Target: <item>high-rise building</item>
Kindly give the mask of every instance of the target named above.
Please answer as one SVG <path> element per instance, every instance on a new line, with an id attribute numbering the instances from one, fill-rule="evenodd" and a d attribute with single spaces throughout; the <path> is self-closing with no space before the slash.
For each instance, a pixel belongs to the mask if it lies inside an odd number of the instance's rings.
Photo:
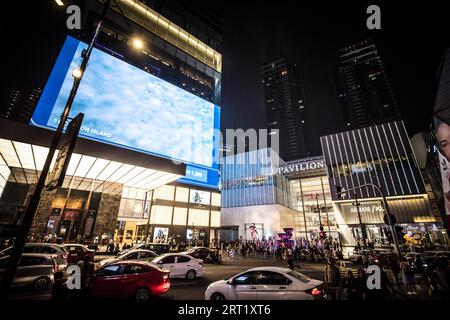
<path id="1" fill-rule="evenodd" d="M 118 242 L 131 244 L 140 241 L 166 242 L 170 240 L 206 246 L 217 241 L 220 218 L 219 164 L 216 158 L 219 146 L 213 135 L 220 126 L 220 92 L 222 55 L 219 50 L 221 37 L 195 18 L 195 12 L 184 15 L 181 9 L 170 12 L 169 7 L 170 1 L 115 0 L 107 11 L 71 109 L 69 118 L 84 113 L 83 124 L 62 186 L 44 196 L 34 218 L 31 231 L 38 235 L 51 233 L 63 240 L 90 239 L 103 235 Z M 24 206 L 42 168 L 53 130 L 57 125 L 73 84 L 71 66 L 80 64 L 82 55 L 93 34 L 92 29 L 104 7 L 104 1 L 81 1 L 83 16 L 82 33 L 74 32 L 68 36 L 54 65 L 32 118 L 31 126 L 0 119 L 0 172 L 0 219 L 12 224 L 20 220 Z"/>
<path id="2" fill-rule="evenodd" d="M 370 126 L 400 119 L 400 112 L 380 56 L 373 40 L 365 40 L 346 47 L 339 50 L 339 66 L 338 96 L 345 121 L 345 125 L 349 128 L 362 128 Z"/>
<path id="3" fill-rule="evenodd" d="M 41 94 L 41 88 L 34 88 L 28 95 L 24 94 L 19 90 L 11 90 L 8 102 L 6 108 L 0 115 L 1 118 L 3 118 L 24 123 L 28 123 L 32 115 Z"/>
<path id="4" fill-rule="evenodd" d="M 298 159 L 309 155 L 308 131 L 307 128 L 305 102 L 305 94 L 299 71 L 296 64 L 291 63 L 286 57 L 280 57 L 269 62 L 263 65 L 261 70 L 263 79 L 262 82 L 264 86 L 267 121 L 267 127 L 269 132 L 274 129 L 279 129 L 279 144 L 280 148 L 279 153 L 282 158 L 287 161 Z"/>
<path id="5" fill-rule="evenodd" d="M 345 225 L 349 228 L 341 228 L 342 234 L 341 241 L 344 246 L 353 246 L 365 238 L 370 239 L 376 243 L 388 243 L 391 235 L 385 222 L 386 206 L 387 202 L 390 212 L 395 218 L 400 243 L 406 239 L 402 236 L 407 233 L 414 234 L 415 239 L 420 239 L 425 242 L 430 240 L 446 243 L 443 234 L 443 223 L 436 207 L 430 199 L 435 196 L 427 187 L 403 121 L 396 121 L 373 126 L 342 132 L 321 137 L 321 143 L 327 171 L 332 200 L 334 204 L 336 221 L 339 226 Z M 386 202 L 382 202 L 380 189 L 386 197 Z M 357 206 L 354 198 L 358 198 Z"/>

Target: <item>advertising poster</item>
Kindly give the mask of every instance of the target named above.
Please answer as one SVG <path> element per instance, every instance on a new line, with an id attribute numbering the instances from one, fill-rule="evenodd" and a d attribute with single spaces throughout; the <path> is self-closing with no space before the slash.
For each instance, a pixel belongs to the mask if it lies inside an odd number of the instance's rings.
<path id="1" fill-rule="evenodd" d="M 167 228 L 159 227 L 155 227 L 154 230 L 154 242 L 159 243 L 163 243 L 167 241 L 168 237 L 169 229 Z"/>
<path id="2" fill-rule="evenodd" d="M 245 224 L 245 239 L 248 241 L 253 241 L 264 238 L 263 237 L 263 235 L 264 225 L 261 223 L 252 223 L 250 224 Z"/>
<path id="3" fill-rule="evenodd" d="M 449 228 L 450 216 L 450 89 L 450 49 L 447 49 L 447 51 L 443 58 L 439 74 L 439 85 L 433 112 L 433 119 L 434 133 L 436 138 L 436 142 L 439 152 L 439 163 L 442 180 L 442 189 L 444 196 L 446 215 L 445 223 L 448 232 Z"/>

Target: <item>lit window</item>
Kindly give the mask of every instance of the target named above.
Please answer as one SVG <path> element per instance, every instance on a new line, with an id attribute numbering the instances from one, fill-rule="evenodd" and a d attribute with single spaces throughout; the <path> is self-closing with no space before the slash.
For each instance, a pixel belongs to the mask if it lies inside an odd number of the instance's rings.
<path id="1" fill-rule="evenodd" d="M 220 227 L 220 211 L 212 211 L 211 214 L 211 227 Z"/>
<path id="2" fill-rule="evenodd" d="M 212 205 L 215 206 L 221 206 L 221 194 L 219 193 L 212 193 Z"/>
<path id="3" fill-rule="evenodd" d="M 163 206 L 155 205 L 153 206 L 152 206 L 150 222 L 152 224 L 171 224 L 172 216 L 172 207 L 167 206 Z"/>
<path id="4" fill-rule="evenodd" d="M 173 200 L 175 187 L 173 186 L 172 186 L 165 185 L 158 188 L 154 191 L 154 199 Z"/>
<path id="5" fill-rule="evenodd" d="M 189 216 L 188 225 L 191 226 L 208 226 L 209 224 L 209 211 L 205 210 L 194 209 L 190 209 L 189 212 Z"/>
<path id="6" fill-rule="evenodd" d="M 175 200 L 181 202 L 188 202 L 189 193 L 189 189 L 187 188 L 177 187 L 176 190 L 176 196 Z"/>
<path id="7" fill-rule="evenodd" d="M 187 208 L 183 208 L 175 207 L 174 210 L 173 224 L 176 225 L 186 225 L 187 217 Z"/>

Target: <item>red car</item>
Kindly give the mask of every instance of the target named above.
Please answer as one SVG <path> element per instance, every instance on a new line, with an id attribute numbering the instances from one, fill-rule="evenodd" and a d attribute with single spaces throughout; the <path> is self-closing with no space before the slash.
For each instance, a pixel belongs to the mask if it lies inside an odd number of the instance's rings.
<path id="1" fill-rule="evenodd" d="M 81 244 L 67 244 L 63 246 L 66 250 L 68 252 L 68 256 L 67 261 L 70 264 L 75 264 L 81 260 L 85 261 L 85 257 L 89 257 L 90 261 L 93 261 L 95 252 L 95 250 L 88 249 L 87 247 Z"/>
<path id="2" fill-rule="evenodd" d="M 155 265 L 148 262 L 127 260 L 129 261 L 121 261 L 104 266 L 97 270 L 94 277 L 89 283 L 87 293 L 88 297 L 93 298 L 119 298 L 132 299 L 136 301 L 147 301 L 150 297 L 162 294 L 169 290 L 170 286 L 170 282 L 169 278 L 170 272 Z"/>

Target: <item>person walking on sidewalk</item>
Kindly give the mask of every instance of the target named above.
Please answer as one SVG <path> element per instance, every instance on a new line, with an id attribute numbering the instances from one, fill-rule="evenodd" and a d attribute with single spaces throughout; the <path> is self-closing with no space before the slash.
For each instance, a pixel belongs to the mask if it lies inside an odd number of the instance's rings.
<path id="1" fill-rule="evenodd" d="M 401 262 L 400 267 L 402 271 L 402 280 L 408 295 L 416 295 L 417 293 L 415 285 L 414 271 L 408 262 L 405 258 L 402 258 Z"/>
<path id="2" fill-rule="evenodd" d="M 341 278 L 339 268 L 336 267 L 333 259 L 329 259 L 325 268 L 324 274 L 324 278 L 325 288 L 327 296 L 333 300 L 340 300 Z"/>
<path id="3" fill-rule="evenodd" d="M 367 276 L 364 270 L 365 269 L 359 268 L 357 272 L 356 285 L 357 286 L 356 297 L 357 300 L 366 300 L 367 298 L 367 289 L 368 291 L 367 282 Z"/>

